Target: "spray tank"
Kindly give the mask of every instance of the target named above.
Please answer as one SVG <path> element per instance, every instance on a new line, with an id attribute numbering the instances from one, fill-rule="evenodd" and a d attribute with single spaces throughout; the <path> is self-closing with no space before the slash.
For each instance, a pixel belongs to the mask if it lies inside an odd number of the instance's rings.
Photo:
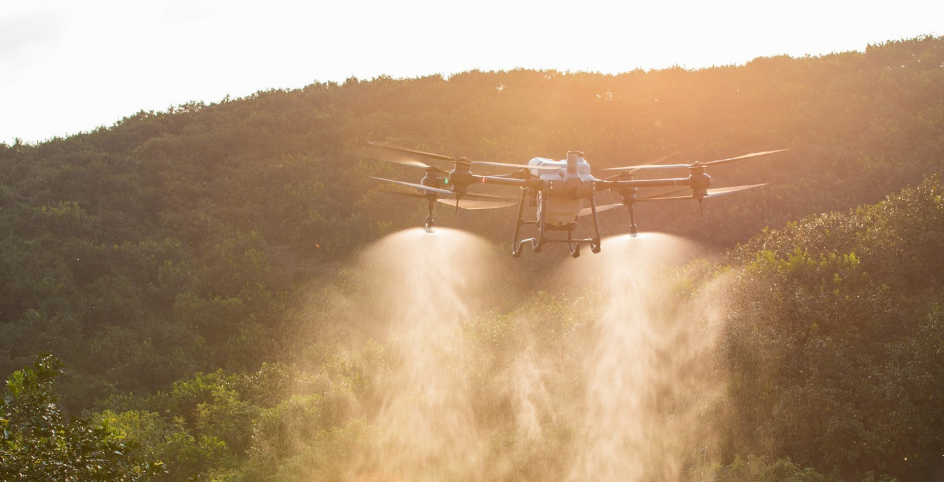
<path id="1" fill-rule="evenodd" d="M 589 198 L 593 188 L 593 179 L 589 163 L 584 158 L 584 153 L 579 151 L 568 151 L 566 159 L 558 161 L 545 158 L 534 158 L 529 161 L 529 166 L 533 168 L 542 167 L 558 167 L 558 170 L 536 169 L 531 169 L 531 174 L 542 180 L 544 185 L 540 195 L 547 194 L 546 212 L 541 212 L 542 203 L 538 202 L 538 218 L 543 216 L 549 228 L 561 228 L 574 224 L 577 215 L 584 206 L 584 199 Z"/>

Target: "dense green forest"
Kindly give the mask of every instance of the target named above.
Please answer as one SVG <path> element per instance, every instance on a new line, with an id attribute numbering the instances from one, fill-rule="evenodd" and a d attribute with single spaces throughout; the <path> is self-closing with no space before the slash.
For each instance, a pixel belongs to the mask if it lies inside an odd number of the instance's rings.
<path id="1" fill-rule="evenodd" d="M 698 406 L 682 392 L 654 411 L 669 420 L 685 406 L 700 413 L 701 431 L 665 443 L 685 456 L 670 475 L 684 480 L 927 481 L 944 474 L 944 190 L 939 174 L 944 173 L 944 38 L 924 37 L 819 57 L 761 57 L 742 66 L 629 72 L 618 75 L 523 70 L 318 83 L 297 90 L 261 92 L 243 99 L 181 105 L 164 112 L 141 112 L 97 131 L 35 144 L 0 144 L 0 376 L 10 378 L 3 404 L 0 470 L 21 466 L 39 432 L 28 411 L 45 406 L 48 433 L 81 438 L 74 449 L 93 457 L 122 452 L 111 479 L 145 480 L 578 480 L 580 426 L 564 412 L 534 409 L 541 437 L 527 439 L 515 392 L 500 384 L 526 351 L 555 381 L 543 384 L 549 401 L 587 398 L 582 350 L 593 343 L 600 299 L 591 282 L 587 292 L 560 292 L 546 283 L 560 267 L 582 263 L 552 252 L 495 262 L 517 285 L 492 308 L 460 320 L 445 349 L 457 354 L 449 369 L 471 395 L 464 415 L 472 419 L 483 448 L 467 461 L 436 453 L 418 467 L 388 464 L 381 455 L 398 435 L 382 423 L 404 366 L 403 340 L 350 313 L 379 302 L 364 275 L 363 251 L 383 237 L 421 224 L 425 206 L 384 194 L 370 175 L 417 181 L 414 172 L 360 159 L 366 140 L 383 141 L 480 160 L 522 163 L 535 156 L 561 158 L 568 149 L 583 149 L 594 169 L 645 162 L 678 151 L 680 160 L 707 160 L 772 149 L 792 149 L 776 158 L 720 167 L 711 172 L 716 187 L 769 182 L 766 188 L 706 202 L 703 217 L 695 204 L 639 206 L 639 228 L 690 238 L 715 255 L 661 272 L 674 319 L 713 328 L 714 348 L 698 361 L 723 390 Z M 481 235 L 492 248 L 506 250 L 514 220 L 511 210 L 453 213 L 443 208 L 437 222 Z M 607 235 L 627 233 L 629 220 L 615 210 L 600 215 Z M 393 285 L 411 266 L 382 280 Z M 669 480 L 655 471 L 638 480 Z"/>

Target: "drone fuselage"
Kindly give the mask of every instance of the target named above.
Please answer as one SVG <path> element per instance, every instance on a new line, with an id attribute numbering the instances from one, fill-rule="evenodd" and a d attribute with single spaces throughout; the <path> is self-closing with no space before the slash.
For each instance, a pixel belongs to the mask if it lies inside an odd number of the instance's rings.
<path id="1" fill-rule="evenodd" d="M 537 218 L 544 221 L 547 230 L 572 230 L 576 224 L 576 218 L 585 204 L 593 195 L 594 180 L 589 163 L 581 156 L 572 156 L 572 159 L 557 161 L 540 157 L 531 159 L 528 164 L 533 168 L 559 167 L 559 170 L 531 169 L 531 174 L 541 180 L 542 187 L 538 193 Z"/>

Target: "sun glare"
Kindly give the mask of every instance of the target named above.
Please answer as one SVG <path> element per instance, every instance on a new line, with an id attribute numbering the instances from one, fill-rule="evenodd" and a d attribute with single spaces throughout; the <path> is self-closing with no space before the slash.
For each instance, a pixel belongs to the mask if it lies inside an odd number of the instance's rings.
<path id="1" fill-rule="evenodd" d="M 210 0 L 133 3 L 102 0 L 79 3 L 49 0 L 25 3 L 10 2 L 0 8 L 0 97 L 5 113 L 0 122 L 0 141 L 36 141 L 108 125 L 139 110 L 161 110 L 190 101 L 216 102 L 228 95 L 238 97 L 269 88 L 299 88 L 316 81 L 341 81 L 350 77 L 447 75 L 470 70 L 501 70 L 524 68 L 611 73 L 675 66 L 695 68 L 744 63 L 758 56 L 788 55 L 797 56 L 864 49 L 868 44 L 941 32 L 937 19 L 944 18 L 944 4 L 911 0 L 897 3 L 893 10 L 873 2 L 793 2 L 789 6 L 742 1 L 714 2 L 584 2 L 579 6 L 489 0 L 462 5 L 428 1 L 351 3 L 331 2 L 301 3 L 279 0 L 261 5 L 248 1 L 228 2 Z"/>

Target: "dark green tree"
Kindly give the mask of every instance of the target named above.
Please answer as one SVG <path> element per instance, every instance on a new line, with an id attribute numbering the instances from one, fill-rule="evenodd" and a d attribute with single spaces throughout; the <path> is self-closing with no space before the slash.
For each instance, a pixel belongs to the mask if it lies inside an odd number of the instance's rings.
<path id="1" fill-rule="evenodd" d="M 62 373 L 63 363 L 49 353 L 40 354 L 32 367 L 14 372 L 7 382 L 6 392 L 0 404 L 0 427 L 2 431 L 0 442 L 0 481 L 143 481 L 163 472 L 163 466 L 160 462 L 142 461 L 135 457 L 135 444 L 117 440 L 106 425 L 96 425 L 89 418 L 65 418 L 57 406 L 57 399 L 52 386 L 55 378 Z"/>

